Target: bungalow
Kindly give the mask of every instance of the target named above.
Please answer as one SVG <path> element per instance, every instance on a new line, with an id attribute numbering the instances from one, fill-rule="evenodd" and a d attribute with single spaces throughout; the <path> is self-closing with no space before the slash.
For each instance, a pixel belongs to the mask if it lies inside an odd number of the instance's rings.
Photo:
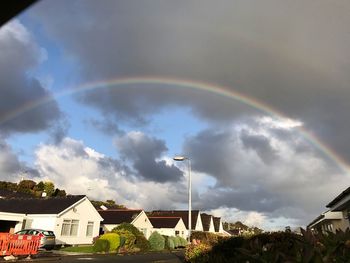
<path id="1" fill-rule="evenodd" d="M 145 236 L 148 239 L 152 232 L 153 227 L 145 212 L 140 209 L 136 210 L 128 209 L 110 209 L 106 210 L 98 210 L 99 214 L 104 220 L 101 226 L 101 232 L 106 232 L 110 231 L 122 223 L 129 223 L 133 225 L 141 231 Z"/>
<path id="2" fill-rule="evenodd" d="M 148 217 L 153 226 L 153 230 L 158 232 L 159 234 L 169 236 L 179 236 L 183 238 L 186 238 L 186 234 L 187 230 L 185 225 L 181 217 Z"/>
<path id="3" fill-rule="evenodd" d="M 1 226 L 6 225 L 2 231 L 15 232 L 27 228 L 36 228 L 54 231 L 56 237 L 56 244 L 91 244 L 93 240 L 99 233 L 100 222 L 103 220 L 86 196 L 80 195 L 73 196 L 50 198 L 20 198 L 0 199 L 0 219 Z"/>
<path id="4" fill-rule="evenodd" d="M 202 213 L 201 215 L 201 219 L 203 226 L 203 231 L 207 232 L 211 232 L 214 233 L 215 231 L 213 217 L 212 215 L 209 215 L 205 213 Z"/>
<path id="5" fill-rule="evenodd" d="M 213 217 L 214 228 L 216 233 L 223 234 L 227 234 L 226 230 L 225 232 L 224 230 L 221 218 L 219 217 Z"/>
<path id="6" fill-rule="evenodd" d="M 151 217 L 181 217 L 185 225 L 187 230 L 188 230 L 188 211 L 186 210 L 155 210 L 157 211 L 153 211 L 148 215 Z M 191 213 L 191 227 L 192 231 L 203 231 L 203 226 L 200 215 L 199 210 L 192 210 Z M 188 232 L 186 231 L 185 236 L 188 236 Z"/>

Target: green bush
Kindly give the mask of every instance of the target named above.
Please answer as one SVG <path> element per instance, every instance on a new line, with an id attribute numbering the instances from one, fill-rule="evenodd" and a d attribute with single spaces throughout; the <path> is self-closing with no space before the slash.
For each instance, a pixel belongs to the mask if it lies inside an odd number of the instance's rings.
<path id="1" fill-rule="evenodd" d="M 181 237 L 179 237 L 180 245 L 178 246 L 182 247 L 186 247 L 187 245 L 187 240 Z"/>
<path id="2" fill-rule="evenodd" d="M 120 238 L 118 234 L 114 233 L 107 233 L 100 236 L 99 240 L 107 240 L 109 243 L 109 251 L 112 252 L 116 252 L 120 245 Z"/>
<path id="3" fill-rule="evenodd" d="M 152 233 L 148 241 L 149 241 L 151 249 L 156 251 L 163 250 L 165 246 L 165 238 L 157 232 L 156 231 Z"/>
<path id="4" fill-rule="evenodd" d="M 174 245 L 175 248 L 178 248 L 180 246 L 179 239 L 178 239 L 174 236 L 170 237 L 172 238 Z"/>
<path id="5" fill-rule="evenodd" d="M 174 239 L 175 238 L 171 236 L 167 238 L 167 244 L 168 248 L 172 250 L 175 249 Z"/>
<path id="6" fill-rule="evenodd" d="M 145 237 L 143 233 L 139 231 L 136 227 L 129 223 L 122 223 L 117 227 L 112 230 L 113 232 L 116 230 L 126 230 L 130 232 L 136 237 L 135 246 L 139 248 L 141 251 L 145 251 L 149 250 L 150 246 L 148 241 Z"/>
<path id="7" fill-rule="evenodd" d="M 97 253 L 100 252 L 109 252 L 110 246 L 109 241 L 107 240 L 102 239 L 98 239 L 94 244 L 93 248 L 93 252 Z"/>
<path id="8" fill-rule="evenodd" d="M 120 237 L 121 242 L 120 243 L 120 247 L 124 247 L 125 249 L 129 249 L 135 246 L 136 239 L 135 235 L 131 232 L 125 229 L 118 229 L 120 230 L 113 229 L 112 231 L 113 233 L 117 233 Z"/>

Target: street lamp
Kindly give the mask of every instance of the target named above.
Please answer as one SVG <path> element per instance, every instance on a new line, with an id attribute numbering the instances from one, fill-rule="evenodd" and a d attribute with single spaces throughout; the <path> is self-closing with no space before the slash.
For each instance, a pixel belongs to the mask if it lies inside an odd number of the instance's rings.
<path id="1" fill-rule="evenodd" d="M 188 157 L 180 156 L 175 156 L 173 159 L 173 160 L 178 161 L 183 161 L 187 160 L 188 162 L 188 175 L 189 173 L 188 182 L 188 211 L 189 209 L 188 218 L 188 238 L 189 242 L 191 242 L 190 237 L 191 239 L 191 230 L 192 226 L 191 221 L 191 184 L 191 162 L 189 158 Z"/>

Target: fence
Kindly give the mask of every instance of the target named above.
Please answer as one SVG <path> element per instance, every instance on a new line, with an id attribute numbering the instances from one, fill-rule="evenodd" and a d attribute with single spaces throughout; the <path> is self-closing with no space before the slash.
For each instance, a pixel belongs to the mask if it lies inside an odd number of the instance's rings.
<path id="1" fill-rule="evenodd" d="M 40 236 L 24 235 L 20 235 L 5 233 L 0 233 L 0 252 L 2 256 L 11 255 L 30 255 L 37 254 L 40 245 L 40 241 L 41 237 Z"/>

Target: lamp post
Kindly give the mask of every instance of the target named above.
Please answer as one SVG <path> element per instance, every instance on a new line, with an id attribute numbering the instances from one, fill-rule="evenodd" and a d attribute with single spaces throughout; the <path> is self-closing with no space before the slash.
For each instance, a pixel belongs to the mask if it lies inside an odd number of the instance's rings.
<path id="1" fill-rule="evenodd" d="M 192 226 L 191 221 L 191 187 L 192 189 L 191 182 L 191 162 L 189 158 L 188 157 L 180 156 L 175 156 L 173 159 L 173 160 L 178 161 L 183 161 L 187 160 L 188 162 L 188 176 L 189 174 L 188 181 L 188 241 L 191 242 L 190 237 L 191 239 L 191 230 Z"/>

